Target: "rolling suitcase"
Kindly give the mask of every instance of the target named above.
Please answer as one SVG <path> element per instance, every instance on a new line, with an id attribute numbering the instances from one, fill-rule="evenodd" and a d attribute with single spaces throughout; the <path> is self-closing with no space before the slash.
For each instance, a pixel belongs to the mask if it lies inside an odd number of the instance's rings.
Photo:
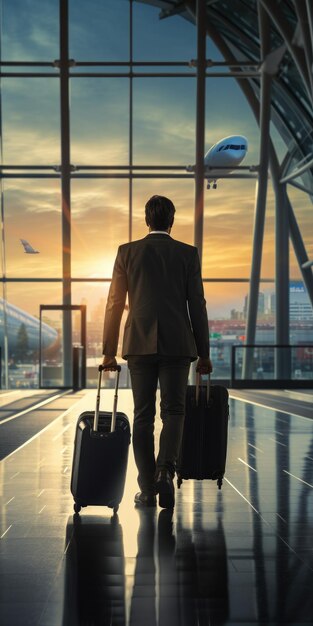
<path id="1" fill-rule="evenodd" d="M 74 450 L 71 483 L 71 491 L 74 498 L 74 511 L 78 514 L 82 507 L 89 505 L 102 505 L 113 508 L 115 514 L 123 497 L 127 466 L 130 438 L 130 430 L 129 421 L 125 413 L 117 412 L 118 388 L 121 367 L 117 366 L 117 373 L 113 409 L 114 413 L 99 411 L 102 373 L 103 368 L 100 364 L 96 405 L 96 412 L 86 411 L 79 416 L 77 423 Z"/>
<path id="2" fill-rule="evenodd" d="M 196 479 L 200 480 L 207 479 L 217 480 L 217 484 L 220 490 L 222 485 L 226 461 L 228 424 L 229 416 L 228 392 L 225 387 L 218 385 L 211 385 L 209 376 L 207 385 L 200 385 L 200 376 L 197 372 L 196 385 L 187 387 L 185 421 L 180 455 L 177 466 L 177 487 L 181 486 L 183 479 Z"/>

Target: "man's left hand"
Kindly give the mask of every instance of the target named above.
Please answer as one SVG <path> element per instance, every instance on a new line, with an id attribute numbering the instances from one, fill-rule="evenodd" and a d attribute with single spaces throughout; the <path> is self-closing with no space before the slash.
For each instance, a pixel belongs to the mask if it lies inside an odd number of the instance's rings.
<path id="1" fill-rule="evenodd" d="M 115 357 L 109 356 L 104 356 L 102 364 L 105 368 L 106 371 L 116 371 L 117 365 L 118 365 Z"/>

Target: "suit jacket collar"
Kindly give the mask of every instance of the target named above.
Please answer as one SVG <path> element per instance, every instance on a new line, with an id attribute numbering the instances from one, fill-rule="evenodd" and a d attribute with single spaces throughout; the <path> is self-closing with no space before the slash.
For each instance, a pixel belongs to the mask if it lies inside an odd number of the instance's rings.
<path id="1" fill-rule="evenodd" d="M 170 235 L 164 232 L 165 233 L 150 233 L 144 238 L 169 238 L 170 240 L 171 236 Z"/>

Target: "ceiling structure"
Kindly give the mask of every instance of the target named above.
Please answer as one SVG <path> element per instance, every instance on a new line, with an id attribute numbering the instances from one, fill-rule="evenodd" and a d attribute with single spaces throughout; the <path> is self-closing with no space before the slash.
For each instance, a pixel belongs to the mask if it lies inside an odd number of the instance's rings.
<path id="1" fill-rule="evenodd" d="M 224 0 L 206 0 L 207 33 L 219 50 L 231 70 L 235 70 L 237 74 L 249 70 L 249 76 L 237 79 L 250 104 L 260 101 L 260 75 L 263 68 L 273 76 L 271 88 L 271 119 L 284 142 L 286 146 L 286 155 L 281 165 L 281 179 L 299 188 L 313 196 L 313 76 L 312 72 L 313 56 L 312 44 L 313 38 L 313 5 L 311 0 Z M 138 0 L 160 8 L 160 20 L 176 15 L 196 24 L 196 0 Z M 263 44 L 260 32 L 260 7 L 266 15 L 270 53 L 264 57 L 262 53 Z M 259 114 L 258 108 L 251 105 L 257 118 Z M 237 66 L 238 63 L 247 62 L 246 66 Z"/>

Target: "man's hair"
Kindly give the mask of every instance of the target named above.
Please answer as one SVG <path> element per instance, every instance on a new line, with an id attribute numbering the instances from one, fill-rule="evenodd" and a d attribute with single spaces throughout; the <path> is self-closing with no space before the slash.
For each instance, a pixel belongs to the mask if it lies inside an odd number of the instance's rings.
<path id="1" fill-rule="evenodd" d="M 153 195 L 147 202 L 145 206 L 145 213 L 146 221 L 147 225 L 151 227 L 152 230 L 166 230 L 173 225 L 175 211 L 175 207 L 172 201 L 166 197 L 158 195 Z"/>

